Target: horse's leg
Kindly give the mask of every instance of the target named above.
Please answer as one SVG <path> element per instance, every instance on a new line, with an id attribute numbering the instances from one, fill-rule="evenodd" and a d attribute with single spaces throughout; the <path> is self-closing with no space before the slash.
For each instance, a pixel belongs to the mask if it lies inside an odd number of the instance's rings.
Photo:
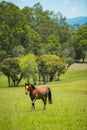
<path id="1" fill-rule="evenodd" d="M 33 109 L 35 110 L 35 105 L 36 104 L 34 104 L 37 98 L 37 95 L 32 101 L 32 109 L 30 110 L 34 110 Z"/>
<path id="2" fill-rule="evenodd" d="M 32 102 L 32 106 L 31 110 L 33 110 L 34 109 L 35 111 L 35 106 L 34 102 Z"/>
<path id="3" fill-rule="evenodd" d="M 46 109 L 45 104 L 44 98 L 42 98 L 42 100 L 44 104 L 44 111 Z"/>
<path id="4" fill-rule="evenodd" d="M 42 100 L 44 104 L 44 111 L 46 108 L 47 97 L 43 97 L 45 98 L 42 98 Z"/>

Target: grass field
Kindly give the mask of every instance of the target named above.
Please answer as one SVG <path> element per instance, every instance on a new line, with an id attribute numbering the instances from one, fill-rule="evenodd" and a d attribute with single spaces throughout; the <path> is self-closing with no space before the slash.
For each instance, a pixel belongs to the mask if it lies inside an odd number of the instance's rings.
<path id="1" fill-rule="evenodd" d="M 87 130 L 87 64 L 73 64 L 66 73 L 61 76 L 61 80 L 57 82 L 51 82 L 47 84 L 51 89 L 52 93 L 53 103 L 54 104 L 50 105 L 47 103 L 47 109 L 45 110 L 43 110 L 43 105 L 42 101 L 38 100 L 36 102 L 36 110 L 32 112 L 31 111 L 31 103 L 29 98 L 24 92 L 24 87 L 8 88 L 7 85 L 7 81 L 6 77 L 2 76 L 0 76 L 0 130 Z"/>

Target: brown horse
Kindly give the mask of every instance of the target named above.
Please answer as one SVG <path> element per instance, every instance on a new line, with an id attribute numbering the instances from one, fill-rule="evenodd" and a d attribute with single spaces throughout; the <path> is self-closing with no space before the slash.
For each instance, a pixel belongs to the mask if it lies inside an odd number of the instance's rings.
<path id="1" fill-rule="evenodd" d="M 28 92 L 32 102 L 32 106 L 31 110 L 33 110 L 34 109 L 35 111 L 35 105 L 36 104 L 34 104 L 37 99 L 42 99 L 42 100 L 44 104 L 44 109 L 46 109 L 47 96 L 48 98 L 49 104 L 52 104 L 52 96 L 50 88 L 46 87 L 45 85 L 41 85 L 37 87 L 33 86 L 33 85 L 28 83 L 27 85 L 25 82 L 25 94 L 28 94 Z"/>

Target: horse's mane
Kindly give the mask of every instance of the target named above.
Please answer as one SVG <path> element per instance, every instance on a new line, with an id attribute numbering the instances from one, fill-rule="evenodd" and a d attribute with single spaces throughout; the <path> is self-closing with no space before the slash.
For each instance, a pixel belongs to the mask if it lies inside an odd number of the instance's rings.
<path id="1" fill-rule="evenodd" d="M 32 84 L 29 84 L 31 85 L 34 90 L 35 88 L 36 87 Z"/>
<path id="2" fill-rule="evenodd" d="M 25 82 L 25 85 L 31 85 L 34 90 L 35 88 L 36 87 L 32 84 L 28 83 L 26 84 Z"/>

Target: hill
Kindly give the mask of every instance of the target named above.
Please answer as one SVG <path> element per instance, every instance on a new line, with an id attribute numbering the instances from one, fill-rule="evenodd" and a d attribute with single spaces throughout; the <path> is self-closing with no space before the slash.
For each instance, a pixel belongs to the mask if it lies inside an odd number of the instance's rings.
<path id="1" fill-rule="evenodd" d="M 47 102 L 47 107 L 46 111 L 42 110 L 43 106 L 43 102 L 38 100 L 35 104 L 36 106 L 36 110 L 31 112 L 31 101 L 28 96 L 24 94 L 26 88 L 22 87 L 14 87 L 7 88 L 6 85 L 6 77 L 0 75 L 0 130 L 34 130 L 61 130 L 87 130 L 87 64 L 78 64 L 74 63 L 76 64 L 71 65 L 65 74 L 63 74 L 60 81 L 58 81 L 50 82 L 46 85 L 49 86 L 52 92 L 52 94 L 53 104 L 49 105 Z"/>
<path id="2" fill-rule="evenodd" d="M 66 21 L 69 25 L 80 25 L 87 24 L 87 17 L 76 17 L 74 18 L 67 18 Z"/>

